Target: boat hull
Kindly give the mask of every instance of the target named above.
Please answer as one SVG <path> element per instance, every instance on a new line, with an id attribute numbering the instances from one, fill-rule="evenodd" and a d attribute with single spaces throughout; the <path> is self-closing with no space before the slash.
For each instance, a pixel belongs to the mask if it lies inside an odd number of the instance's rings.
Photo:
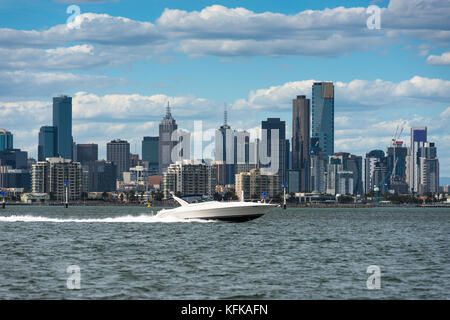
<path id="1" fill-rule="evenodd" d="M 191 208 L 181 207 L 162 211 L 158 213 L 158 216 L 163 217 L 174 217 L 180 219 L 191 219 L 216 220 L 230 222 L 243 222 L 253 220 L 262 216 L 270 210 L 274 206 L 270 205 L 254 204 L 246 203 L 246 205 L 240 205 L 218 207 L 212 208 L 202 207 L 201 205 Z"/>
<path id="2" fill-rule="evenodd" d="M 199 219 L 208 220 L 216 220 L 226 222 L 245 222 L 253 220 L 263 216 L 263 214 L 254 214 L 252 215 L 240 215 L 224 216 L 213 218 L 201 218 Z"/>

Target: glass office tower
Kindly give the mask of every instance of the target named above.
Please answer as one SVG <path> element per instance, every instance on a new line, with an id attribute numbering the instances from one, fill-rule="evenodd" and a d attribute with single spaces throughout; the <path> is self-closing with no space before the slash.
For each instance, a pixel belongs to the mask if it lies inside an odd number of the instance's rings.
<path id="1" fill-rule="evenodd" d="M 319 146 L 324 154 L 325 158 L 334 154 L 334 86 L 332 82 L 319 82 L 313 84 L 312 89 L 312 137 L 317 137 L 319 140 Z"/>
<path id="2" fill-rule="evenodd" d="M 159 137 L 157 136 L 153 136 L 149 137 L 144 137 L 142 141 L 142 160 L 145 161 L 149 162 L 149 168 L 150 170 L 158 172 L 159 170 Z"/>
<path id="3" fill-rule="evenodd" d="M 53 127 L 55 127 L 55 132 L 56 136 L 55 143 L 55 150 L 57 155 L 65 159 L 72 159 L 72 98 L 67 96 L 53 97 Z"/>
<path id="4" fill-rule="evenodd" d="M 56 137 L 55 132 L 55 127 L 51 126 L 42 126 L 40 129 L 39 135 L 38 150 L 38 161 L 45 161 L 46 158 L 54 157 L 56 156 L 55 147 L 55 141 Z"/>
<path id="5" fill-rule="evenodd" d="M 287 182 L 287 173 L 288 163 L 287 154 L 286 150 L 288 146 L 287 146 L 285 137 L 286 135 L 286 126 L 285 121 L 281 121 L 280 118 L 269 118 L 265 121 L 262 121 L 261 126 L 262 130 L 267 130 L 267 154 L 270 158 L 272 155 L 272 149 L 271 151 L 272 143 L 272 130 L 278 130 L 278 142 L 275 142 L 275 145 L 278 146 L 278 168 L 279 182 Z M 263 164 L 260 168 L 264 168 Z"/>
<path id="6" fill-rule="evenodd" d="M 303 95 L 293 100 L 292 130 L 292 170 L 300 170 L 300 183 L 299 190 L 302 192 L 310 192 L 310 100 Z"/>
<path id="7" fill-rule="evenodd" d="M 0 129 L 0 152 L 3 151 L 10 149 L 13 149 L 13 137 L 12 133 L 4 129 Z"/>

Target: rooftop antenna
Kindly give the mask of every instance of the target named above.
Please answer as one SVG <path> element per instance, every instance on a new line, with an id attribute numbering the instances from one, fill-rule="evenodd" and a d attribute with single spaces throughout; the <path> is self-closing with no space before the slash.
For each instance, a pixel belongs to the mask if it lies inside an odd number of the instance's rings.
<path id="1" fill-rule="evenodd" d="M 166 113 L 166 117 L 170 117 L 171 115 L 169 101 L 167 102 Z"/>
<path id="2" fill-rule="evenodd" d="M 227 123 L 227 106 L 225 102 L 224 104 L 224 124 L 226 127 Z"/>

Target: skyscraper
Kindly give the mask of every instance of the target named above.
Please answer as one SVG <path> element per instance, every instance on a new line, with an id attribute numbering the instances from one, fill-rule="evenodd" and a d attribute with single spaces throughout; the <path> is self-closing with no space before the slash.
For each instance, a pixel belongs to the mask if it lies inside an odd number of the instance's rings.
<path id="1" fill-rule="evenodd" d="M 299 188 L 301 192 L 305 192 L 310 191 L 310 100 L 303 95 L 293 100 L 292 132 L 292 170 L 300 170 L 300 184 Z"/>
<path id="2" fill-rule="evenodd" d="M 319 142 L 317 137 L 311 137 L 311 152 L 310 161 L 311 173 L 310 188 L 313 193 L 326 193 L 326 168 L 327 160 L 319 146 Z"/>
<path id="3" fill-rule="evenodd" d="M 116 187 L 117 171 L 116 166 L 113 162 L 102 160 L 98 161 L 93 161 L 82 167 L 88 167 L 88 173 L 89 177 L 88 182 L 88 192 L 108 192 L 115 191 Z"/>
<path id="4" fill-rule="evenodd" d="M 4 151 L 0 151 L 0 166 L 9 166 L 13 168 L 11 169 L 27 169 L 27 160 L 28 154 L 26 151 L 22 151 L 19 149 L 8 149 Z"/>
<path id="5" fill-rule="evenodd" d="M 235 175 L 237 156 L 237 150 L 242 151 L 241 147 L 237 148 L 236 143 L 238 142 L 235 133 L 227 123 L 227 112 L 225 109 L 224 114 L 224 122 L 222 126 L 216 131 L 215 144 L 215 163 L 218 167 L 219 177 L 218 183 L 222 185 L 233 184 L 235 183 Z M 245 144 L 245 136 L 239 136 L 240 143 L 243 137 L 244 139 L 244 146 Z M 240 152 L 240 154 L 245 156 L 245 152 L 244 153 Z M 243 150 L 245 151 L 245 145 Z"/>
<path id="6" fill-rule="evenodd" d="M 159 169 L 159 137 L 155 136 L 151 136 L 153 137 L 144 137 L 142 141 L 142 159 L 143 161 L 147 161 L 149 164 L 149 169 L 151 172 L 155 172 L 157 173 Z"/>
<path id="7" fill-rule="evenodd" d="M 280 183 L 287 182 L 287 170 L 288 164 L 286 156 L 287 152 L 286 151 L 286 138 L 285 121 L 281 121 L 280 118 L 269 118 L 265 121 L 262 121 L 262 130 L 267 130 L 267 149 L 266 153 L 268 157 L 272 157 L 272 152 L 278 152 L 278 164 L 269 164 L 273 169 L 275 165 L 278 165 L 278 169 L 277 174 L 279 175 L 279 179 Z M 278 130 L 278 141 L 272 141 L 273 130 Z M 277 150 L 272 150 L 272 142 L 279 149 Z M 268 167 L 268 165 L 264 166 L 262 163 L 261 168 Z"/>
<path id="8" fill-rule="evenodd" d="M 327 193 L 333 194 L 342 193 L 348 193 L 357 195 L 361 195 L 363 191 L 362 178 L 362 157 L 343 152 L 339 152 L 329 157 L 327 176 Z M 340 181 L 341 178 L 345 180 Z"/>
<path id="9" fill-rule="evenodd" d="M 117 139 L 107 143 L 107 160 L 113 162 L 116 167 L 116 175 L 119 180 L 123 180 L 122 172 L 128 172 L 130 167 L 130 144 L 124 140 Z"/>
<path id="10" fill-rule="evenodd" d="M 55 132 L 56 136 L 55 143 L 55 150 L 57 155 L 65 159 L 72 159 L 72 147 L 73 143 L 72 138 L 72 98 L 64 95 L 53 98 L 53 127 L 55 127 Z"/>
<path id="11" fill-rule="evenodd" d="M 177 141 L 172 141 L 172 133 L 178 128 L 176 122 L 171 115 L 169 103 L 168 102 L 166 110 L 166 114 L 159 126 L 159 148 L 158 157 L 159 169 L 160 173 L 164 172 L 172 162 L 172 158 L 171 155 L 173 147 L 176 145 Z"/>
<path id="12" fill-rule="evenodd" d="M 0 152 L 3 151 L 10 149 L 13 149 L 13 134 L 10 132 L 4 129 L 0 129 Z"/>
<path id="13" fill-rule="evenodd" d="M 319 138 L 319 146 L 324 153 L 325 157 L 327 157 L 334 154 L 334 86 L 332 82 L 319 82 L 313 84 L 312 89 L 312 137 L 316 137 Z"/>
<path id="14" fill-rule="evenodd" d="M 433 193 L 439 192 L 439 162 L 437 156 L 437 150 L 434 143 L 430 142 L 425 142 L 419 149 L 419 158 L 420 172 L 419 185 L 418 190 L 421 195 L 428 192 Z"/>
<path id="15" fill-rule="evenodd" d="M 427 141 L 427 127 L 412 127 L 410 135 L 410 147 L 408 157 L 408 183 L 410 190 L 410 192 L 415 193 L 419 192 L 420 174 L 420 157 L 419 150 L 422 145 Z"/>
<path id="16" fill-rule="evenodd" d="M 364 183 L 365 185 L 364 190 L 365 194 L 369 194 L 374 188 L 375 184 L 375 168 L 381 168 L 381 166 L 386 166 L 386 159 L 384 151 L 380 150 L 373 150 L 367 153 L 366 152 L 365 163 L 365 176 Z M 387 181 L 378 181 L 377 184 L 383 183 L 383 187 Z M 387 175 L 383 178 L 387 179 Z"/>
<path id="17" fill-rule="evenodd" d="M 77 161 L 81 163 L 82 165 L 89 162 L 96 161 L 98 160 L 98 144 L 97 144 L 91 143 L 93 144 L 77 144 Z"/>
<path id="18" fill-rule="evenodd" d="M 39 133 L 38 152 L 38 161 L 43 161 L 47 158 L 56 157 L 56 152 L 55 148 L 56 144 L 56 140 L 55 127 L 51 126 L 42 126 Z"/>
<path id="19" fill-rule="evenodd" d="M 387 154 L 389 174 L 388 183 L 389 190 L 393 190 L 395 192 L 399 194 L 404 194 L 408 193 L 408 186 L 406 182 L 407 170 L 406 164 L 408 155 L 408 148 L 404 146 L 402 141 L 395 140 L 392 145 L 388 149 Z"/>

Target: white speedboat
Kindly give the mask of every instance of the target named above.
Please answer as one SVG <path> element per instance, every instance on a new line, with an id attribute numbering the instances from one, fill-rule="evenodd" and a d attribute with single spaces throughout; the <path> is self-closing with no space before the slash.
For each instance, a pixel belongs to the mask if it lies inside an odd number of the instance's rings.
<path id="1" fill-rule="evenodd" d="M 274 204 L 258 202 L 246 202 L 242 201 L 238 202 L 226 202 L 210 201 L 194 203 L 189 203 L 186 201 L 173 195 L 173 197 L 181 206 L 173 209 L 163 209 L 157 213 L 156 217 L 173 217 L 181 219 L 194 219 L 217 220 L 235 222 L 242 222 L 252 220 L 262 216 L 263 215 L 276 205 Z"/>

